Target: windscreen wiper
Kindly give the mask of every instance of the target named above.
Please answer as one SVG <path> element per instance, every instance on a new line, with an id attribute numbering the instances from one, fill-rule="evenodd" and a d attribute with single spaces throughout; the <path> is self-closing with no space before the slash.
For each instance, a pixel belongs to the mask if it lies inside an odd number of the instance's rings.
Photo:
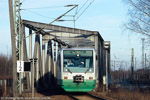
<path id="1" fill-rule="evenodd" d="M 86 74 L 90 69 L 91 68 L 88 68 L 85 73 Z"/>
<path id="2" fill-rule="evenodd" d="M 66 71 L 70 72 L 71 74 L 73 73 L 69 70 L 71 69 L 66 68 L 67 70 Z"/>

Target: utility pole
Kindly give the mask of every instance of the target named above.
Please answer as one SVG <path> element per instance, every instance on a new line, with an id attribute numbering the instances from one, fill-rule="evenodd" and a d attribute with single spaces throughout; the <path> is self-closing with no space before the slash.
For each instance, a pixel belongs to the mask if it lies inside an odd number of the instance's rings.
<path id="1" fill-rule="evenodd" d="M 127 69 L 128 65 L 128 62 L 126 60 L 126 65 L 125 72 L 126 72 L 126 68 L 128 72 L 128 67 Z M 126 78 L 126 73 L 125 74 L 125 80 Z"/>
<path id="2" fill-rule="evenodd" d="M 13 9 L 13 4 L 12 0 L 8 0 L 9 4 L 9 9 L 10 23 L 11 34 L 11 38 L 12 52 L 13 67 L 13 96 L 16 97 L 17 97 L 18 93 L 17 95 L 17 72 L 16 65 L 17 67 L 16 60 L 16 51 L 15 36 L 15 29 L 14 24 Z"/>
<path id="3" fill-rule="evenodd" d="M 142 42 L 142 68 L 144 68 L 144 44 L 145 38 L 141 38 Z"/>
<path id="4" fill-rule="evenodd" d="M 14 8 L 13 5 L 13 1 L 11 0 L 9 0 L 9 7 L 10 17 L 11 31 L 12 39 L 11 37 L 12 45 L 12 49 L 13 63 L 16 63 L 12 66 L 14 67 L 13 70 L 13 74 L 14 78 L 13 76 L 14 79 L 12 79 L 16 82 L 13 85 L 15 84 L 16 85 L 12 87 L 16 89 L 12 92 L 15 93 L 13 92 L 17 93 L 18 92 L 17 88 L 18 86 L 19 92 L 21 94 L 23 87 L 23 73 L 19 73 L 19 79 L 18 81 L 17 70 L 17 60 L 21 60 L 22 58 L 23 53 L 22 55 L 21 52 L 23 48 L 21 46 L 22 43 L 20 42 L 22 42 L 21 37 L 24 35 L 21 35 L 21 24 L 20 9 L 20 4 L 21 6 L 20 0 L 14 0 Z"/>
<path id="5" fill-rule="evenodd" d="M 107 81 L 106 85 L 106 89 L 108 92 L 108 60 L 107 62 L 108 58 L 108 50 L 106 50 L 106 77 Z"/>
<path id="6" fill-rule="evenodd" d="M 106 84 L 106 89 L 108 92 L 109 80 L 109 72 L 108 72 L 110 69 L 109 70 L 110 66 L 108 62 L 110 61 L 110 55 L 109 57 L 110 49 L 110 41 L 105 41 L 104 43 L 104 47 L 106 51 L 105 66 L 106 64 L 106 81 L 107 79 Z"/>
<path id="7" fill-rule="evenodd" d="M 131 58 L 131 79 L 135 78 L 134 77 L 134 49 L 132 47 Z"/>
<path id="8" fill-rule="evenodd" d="M 37 62 L 37 58 L 33 58 L 35 59 L 30 59 L 31 63 L 32 61 L 32 66 L 33 64 L 31 71 L 32 69 L 31 74 L 31 87 L 32 97 L 34 97 L 34 75 L 35 63 Z"/>
<path id="9" fill-rule="evenodd" d="M 115 70 L 115 59 L 114 61 L 114 72 Z"/>
<path id="10" fill-rule="evenodd" d="M 148 69 L 150 69 L 150 60 L 149 63 Z"/>
<path id="11" fill-rule="evenodd" d="M 136 56 L 135 58 L 135 63 L 134 67 L 135 65 L 134 70 L 136 70 Z"/>
<path id="12" fill-rule="evenodd" d="M 144 69 L 146 69 L 146 52 L 145 55 L 145 65 Z"/>

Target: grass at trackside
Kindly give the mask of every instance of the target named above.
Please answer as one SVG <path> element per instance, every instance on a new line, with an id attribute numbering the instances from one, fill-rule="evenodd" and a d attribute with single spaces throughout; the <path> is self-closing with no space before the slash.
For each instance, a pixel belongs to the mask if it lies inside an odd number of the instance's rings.
<path id="1" fill-rule="evenodd" d="M 150 90 L 146 89 L 141 89 L 143 90 L 139 89 L 130 90 L 128 89 L 115 89 L 111 90 L 108 94 L 107 92 L 107 96 L 114 98 L 118 100 L 150 100 Z"/>

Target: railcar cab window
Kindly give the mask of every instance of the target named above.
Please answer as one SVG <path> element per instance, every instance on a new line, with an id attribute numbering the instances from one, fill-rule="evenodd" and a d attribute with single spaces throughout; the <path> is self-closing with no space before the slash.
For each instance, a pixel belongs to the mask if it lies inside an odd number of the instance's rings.
<path id="1" fill-rule="evenodd" d="M 85 72 L 90 73 L 88 72 L 93 72 L 94 68 L 93 70 L 93 50 L 64 50 L 63 53 L 63 61 L 64 67 L 63 65 L 64 69 L 64 72 L 67 72 L 68 70 L 68 69 L 72 72 L 83 72 L 81 73 Z"/>

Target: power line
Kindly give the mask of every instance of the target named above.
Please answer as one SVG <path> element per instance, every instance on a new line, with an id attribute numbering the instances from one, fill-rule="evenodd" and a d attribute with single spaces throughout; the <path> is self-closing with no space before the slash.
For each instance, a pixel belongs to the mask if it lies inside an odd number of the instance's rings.
<path id="1" fill-rule="evenodd" d="M 81 15 L 83 15 L 83 14 L 89 7 L 95 0 L 92 0 L 90 3 L 83 11 L 75 20 L 76 22 L 78 20 Z"/>
<path id="2" fill-rule="evenodd" d="M 77 13 L 87 4 L 89 0 L 87 0 L 77 12 Z"/>
<path id="3" fill-rule="evenodd" d="M 44 26 L 44 27 L 37 30 L 33 33 L 31 34 L 34 34 L 43 30 L 46 26 L 51 24 L 55 22 L 56 21 L 57 21 L 68 13 L 72 10 L 78 6 L 79 5 L 69 5 L 74 7 L 72 7 L 72 8 L 60 16 L 56 18 L 48 24 Z M 25 37 L 28 38 L 30 36 Z M 66 5 L 66 7 L 67 7 L 67 6 Z"/>
<path id="4" fill-rule="evenodd" d="M 56 18 L 51 18 L 49 17 L 38 13 L 30 10 L 28 9 L 43 9 L 52 8 L 65 7 L 71 7 L 73 5 L 67 5 L 65 6 L 56 6 L 46 7 L 42 7 L 32 8 L 28 8 L 22 9 L 20 10 L 24 10 L 35 14 L 49 19 L 54 19 Z M 77 9 L 76 11 L 75 15 L 77 13 Z M 74 17 L 76 15 L 71 16 Z M 71 19 L 70 21 L 72 21 Z M 24 1 L 25 1 L 26 0 L 24 0 Z M 77 7 L 78 9 L 78 6 Z M 60 19 L 60 21 L 61 21 L 61 20 Z"/>
<path id="5" fill-rule="evenodd" d="M 31 8 L 24 8 L 27 9 L 45 9 L 52 8 L 56 8 L 65 7 L 63 6 L 53 6 L 49 7 L 43 7 Z"/>
<path id="6" fill-rule="evenodd" d="M 51 18 L 47 16 L 40 14 L 30 10 L 25 9 L 21 9 L 21 10 L 31 12 L 32 13 L 40 16 L 43 17 L 50 19 L 54 19 L 56 18 Z"/>
<path id="7" fill-rule="evenodd" d="M 25 2 L 27 0 L 23 0 L 21 3 L 21 4 Z"/>

